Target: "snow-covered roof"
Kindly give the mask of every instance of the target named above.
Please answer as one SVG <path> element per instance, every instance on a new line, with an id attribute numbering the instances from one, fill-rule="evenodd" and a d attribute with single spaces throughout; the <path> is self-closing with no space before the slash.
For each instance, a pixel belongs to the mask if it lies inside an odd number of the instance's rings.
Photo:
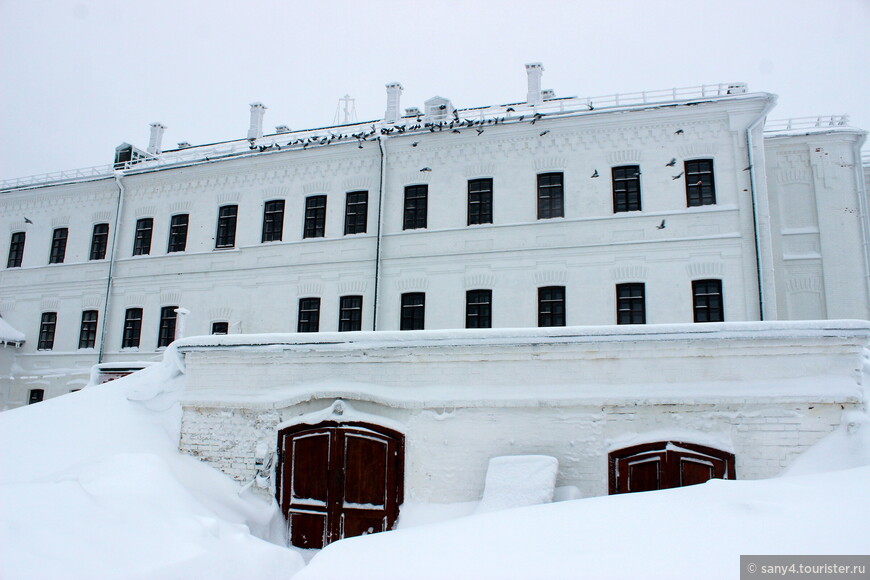
<path id="1" fill-rule="evenodd" d="M 849 115 L 825 115 L 823 116 L 805 117 L 776 120 L 769 120 L 765 123 L 764 132 L 765 138 L 772 138 L 816 134 L 843 132 L 864 132 L 849 125 Z"/>
<path id="2" fill-rule="evenodd" d="M 16 346 L 18 346 L 25 341 L 25 335 L 13 327 L 0 316 L 0 345 L 5 345 L 10 344 Z"/>

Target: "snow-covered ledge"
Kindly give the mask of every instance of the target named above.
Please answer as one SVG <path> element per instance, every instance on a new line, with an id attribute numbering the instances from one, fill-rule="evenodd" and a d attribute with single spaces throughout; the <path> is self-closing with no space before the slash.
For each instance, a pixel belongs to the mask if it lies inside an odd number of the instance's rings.
<path id="1" fill-rule="evenodd" d="M 870 321 L 805 321 L 666 325 L 359 333 L 336 333 L 192 337 L 176 342 L 187 369 L 181 449 L 213 463 L 240 481 L 249 481 L 255 477 L 264 447 L 275 449 L 278 425 L 327 408 L 340 399 L 392 426 L 402 425 L 406 443 L 405 498 L 427 501 L 462 501 L 480 498 L 488 458 L 499 455 L 542 454 L 559 458 L 559 485 L 577 485 L 587 496 L 607 493 L 607 453 L 625 442 L 694 437 L 694 442 L 735 452 L 738 478 L 769 477 L 779 472 L 799 453 L 841 423 L 842 411 L 864 408 Z"/>

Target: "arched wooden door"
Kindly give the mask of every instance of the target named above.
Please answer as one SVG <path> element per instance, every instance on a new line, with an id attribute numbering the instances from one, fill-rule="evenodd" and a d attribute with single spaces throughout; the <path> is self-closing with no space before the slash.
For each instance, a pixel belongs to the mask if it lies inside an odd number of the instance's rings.
<path id="1" fill-rule="evenodd" d="M 699 484 L 714 478 L 721 479 L 736 479 L 734 464 L 735 458 L 733 454 L 713 448 L 684 442 L 665 441 L 638 445 L 609 453 L 609 490 L 610 494 L 655 490 Z"/>
<path id="2" fill-rule="evenodd" d="M 388 530 L 394 526 L 402 500 L 404 459 L 404 436 L 398 432 L 371 424 L 325 422 L 315 426 L 307 425 L 294 426 L 280 431 L 276 494 L 288 524 L 291 545 L 303 548 L 321 548 L 337 539 Z"/>

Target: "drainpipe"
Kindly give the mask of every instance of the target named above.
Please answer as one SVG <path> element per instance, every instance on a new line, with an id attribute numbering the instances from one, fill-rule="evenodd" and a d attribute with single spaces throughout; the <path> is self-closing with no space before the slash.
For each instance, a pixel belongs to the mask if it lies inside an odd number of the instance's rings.
<path id="1" fill-rule="evenodd" d="M 373 309 L 373 321 L 372 330 L 377 331 L 379 298 L 381 253 L 383 210 L 383 198 L 385 186 L 386 166 L 386 161 L 385 146 L 382 140 L 383 136 L 379 135 L 377 139 L 380 155 L 380 168 L 378 200 L 377 238 L 376 245 L 375 270 L 375 283 L 373 300 L 374 304 Z"/>
<path id="2" fill-rule="evenodd" d="M 870 215 L 868 212 L 866 190 L 867 185 L 864 181 L 864 176 L 861 151 L 862 147 L 866 141 L 866 133 L 854 143 L 854 161 L 855 181 L 858 200 L 859 216 L 861 227 L 863 252 L 865 273 L 864 278 L 866 295 L 870 298 Z"/>
<path id="3" fill-rule="evenodd" d="M 769 95 L 765 107 L 758 116 L 746 129 L 747 154 L 749 167 L 750 189 L 752 204 L 752 212 L 754 231 L 754 244 L 756 259 L 756 272 L 758 288 L 759 320 L 765 321 L 765 305 L 764 262 L 762 258 L 763 252 L 761 245 L 761 233 L 759 219 L 755 157 L 753 151 L 754 146 L 752 132 L 765 121 L 766 117 L 776 104 L 776 95 Z"/>
<path id="4" fill-rule="evenodd" d="M 123 174 L 119 171 L 115 171 L 114 178 L 118 187 L 118 196 L 116 216 L 112 232 L 111 239 L 108 269 L 104 302 L 104 312 L 102 318 L 101 332 L 97 364 L 103 363 L 104 348 L 108 324 L 109 310 L 113 277 L 113 271 L 115 260 L 118 237 L 118 229 L 123 208 L 126 190 L 122 180 Z"/>

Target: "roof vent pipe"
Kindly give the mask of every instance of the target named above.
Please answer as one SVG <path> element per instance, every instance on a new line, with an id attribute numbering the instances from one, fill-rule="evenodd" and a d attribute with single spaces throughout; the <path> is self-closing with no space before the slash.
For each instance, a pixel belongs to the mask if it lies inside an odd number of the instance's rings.
<path id="1" fill-rule="evenodd" d="M 397 82 L 386 84 L 387 96 L 387 104 L 384 121 L 387 123 L 395 123 L 400 117 L 400 99 L 403 88 L 401 84 Z"/>
<path id="2" fill-rule="evenodd" d="M 156 122 L 149 124 L 151 129 L 149 143 L 147 151 L 150 154 L 156 155 L 162 153 L 162 142 L 163 134 L 166 128 L 166 126 L 158 122 Z"/>
<path id="3" fill-rule="evenodd" d="M 250 125 L 247 136 L 248 139 L 257 139 L 263 136 L 263 118 L 266 108 L 262 103 L 256 102 L 250 105 Z"/>
<path id="4" fill-rule="evenodd" d="M 524 65 L 527 72 L 528 82 L 527 103 L 530 105 L 537 105 L 542 104 L 543 100 L 541 85 L 541 78 L 544 69 L 542 63 L 532 63 Z"/>

